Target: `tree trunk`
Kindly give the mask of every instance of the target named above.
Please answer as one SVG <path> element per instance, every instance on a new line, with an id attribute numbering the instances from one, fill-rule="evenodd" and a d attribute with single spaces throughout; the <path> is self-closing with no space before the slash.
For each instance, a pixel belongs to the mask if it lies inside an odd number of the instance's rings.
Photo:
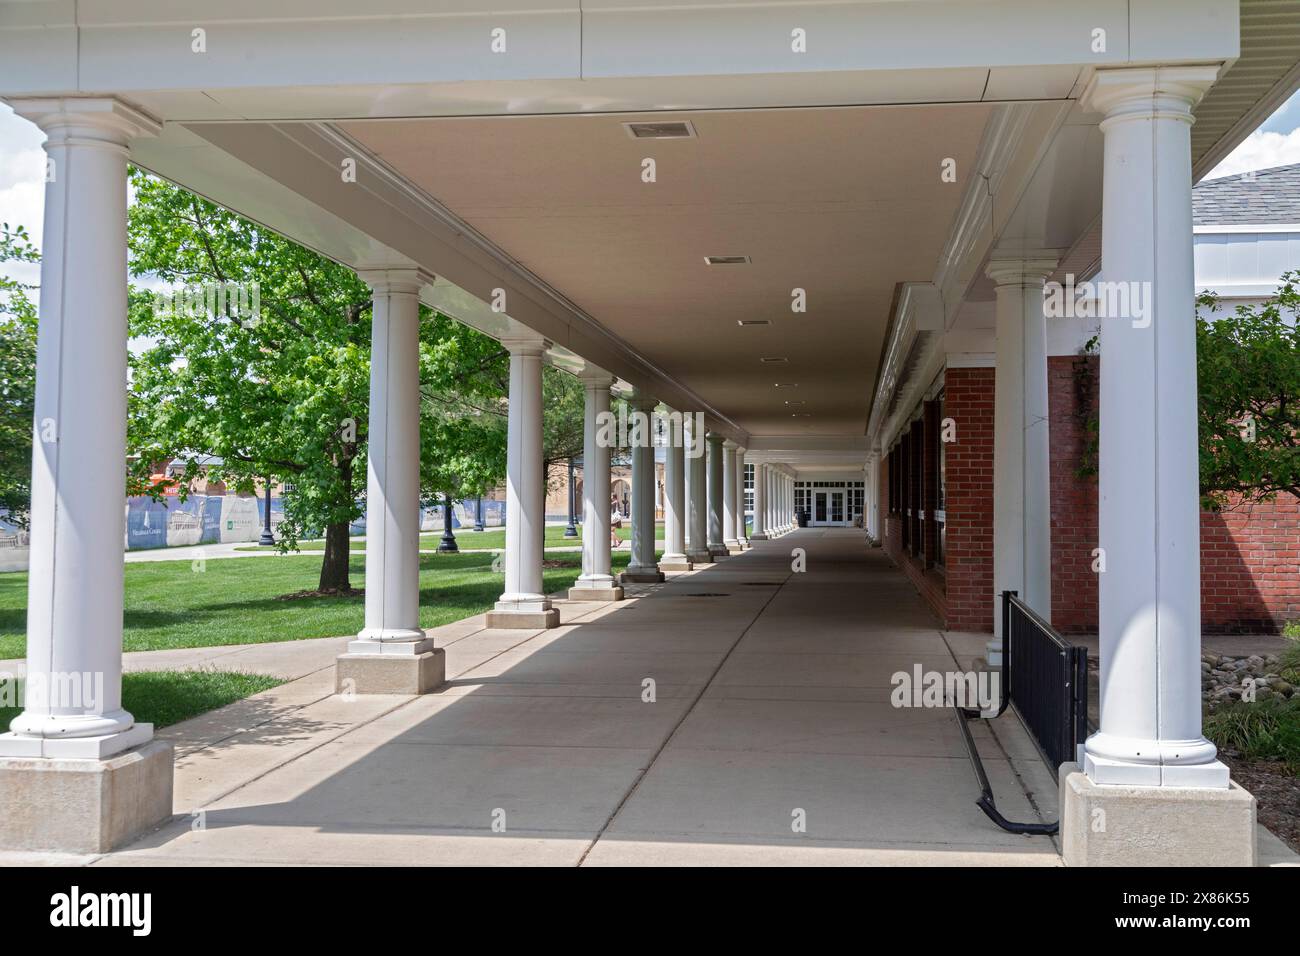
<path id="1" fill-rule="evenodd" d="M 326 529 L 325 548 L 318 587 L 321 592 L 345 592 L 350 591 L 349 565 L 351 556 L 349 526 L 348 522 L 331 523 Z"/>
<path id="2" fill-rule="evenodd" d="M 352 539 L 348 532 L 348 522 L 338 522 L 325 529 L 325 559 L 321 563 L 321 573 L 320 590 L 331 592 L 336 591 L 345 593 L 352 590 L 351 582 L 347 575 L 348 565 L 352 557 Z"/>

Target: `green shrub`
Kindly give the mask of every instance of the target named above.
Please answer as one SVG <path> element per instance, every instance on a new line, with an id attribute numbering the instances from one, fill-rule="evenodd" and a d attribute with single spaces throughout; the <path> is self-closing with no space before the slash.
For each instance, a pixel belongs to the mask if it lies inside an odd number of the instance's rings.
<path id="1" fill-rule="evenodd" d="M 1300 773 L 1300 695 L 1289 700 L 1271 699 L 1254 702 L 1233 702 L 1225 704 L 1206 718 L 1205 734 L 1220 747 L 1240 754 L 1249 759 L 1282 761 L 1291 772 Z"/>

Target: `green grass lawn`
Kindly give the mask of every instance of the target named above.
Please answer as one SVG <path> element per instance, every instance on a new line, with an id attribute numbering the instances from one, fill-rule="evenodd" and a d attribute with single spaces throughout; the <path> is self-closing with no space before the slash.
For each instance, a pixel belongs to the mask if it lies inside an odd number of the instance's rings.
<path id="1" fill-rule="evenodd" d="M 253 557 L 209 560 L 198 566 L 189 561 L 128 563 L 125 568 L 124 650 L 129 651 L 271 642 L 344 635 L 358 632 L 364 621 L 364 597 L 313 596 L 283 600 L 283 596 L 316 588 L 321 558 L 309 554 L 282 558 Z M 431 628 L 489 610 L 503 589 L 503 575 L 492 568 L 493 554 L 420 555 L 421 627 Z M 25 653 L 26 573 L 0 574 L 0 659 L 21 658 Z M 573 552 L 547 552 L 546 559 L 559 565 L 544 569 L 544 589 L 548 594 L 568 588 L 580 573 L 580 555 Z M 354 589 L 364 587 L 364 557 L 356 554 L 351 560 L 351 582 Z M 614 569 L 626 568 L 628 552 L 613 552 Z"/>
<path id="2" fill-rule="evenodd" d="M 153 724 L 159 728 L 182 721 L 284 683 L 281 679 L 265 675 L 215 671 L 152 671 L 125 673 L 122 680 L 122 706 L 140 722 Z M 17 707 L 0 707 L 0 728 L 6 728 L 21 710 Z"/>
<path id="3" fill-rule="evenodd" d="M 455 535 L 459 547 L 463 549 L 503 549 L 505 545 L 505 528 L 495 528 L 480 532 L 464 529 L 456 530 Z M 544 542 L 546 547 L 578 547 L 582 538 L 564 538 L 564 526 L 547 525 L 545 531 Z M 441 532 L 421 534 L 420 539 L 420 549 L 436 549 L 441 540 Z M 324 540 L 299 541 L 299 551 L 324 551 Z M 350 546 L 353 551 L 365 552 L 365 539 L 353 539 Z M 621 540 L 630 540 L 631 531 L 626 523 L 618 533 Z M 235 550 L 252 552 L 264 550 L 261 546 L 251 544 Z M 661 521 L 656 527 L 656 540 L 663 540 L 663 525 Z"/>

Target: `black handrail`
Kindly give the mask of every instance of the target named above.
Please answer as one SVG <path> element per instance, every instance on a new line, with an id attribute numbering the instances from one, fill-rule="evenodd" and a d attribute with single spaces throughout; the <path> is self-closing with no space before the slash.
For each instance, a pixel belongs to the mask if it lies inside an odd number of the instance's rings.
<path id="1" fill-rule="evenodd" d="M 1002 660 L 999 707 L 988 719 L 999 716 L 1012 704 L 1049 767 L 1055 772 L 1064 761 L 1075 759 L 1076 749 L 1087 736 L 1087 649 L 1070 645 L 1040 616 L 1020 600 L 1014 591 L 1002 592 Z M 985 715 L 973 708 L 956 707 L 959 724 L 982 794 L 977 804 L 991 820 L 1006 831 L 1027 834 L 1054 834 L 1060 824 L 1021 824 L 1008 821 L 997 811 L 992 791 L 966 722 Z"/>

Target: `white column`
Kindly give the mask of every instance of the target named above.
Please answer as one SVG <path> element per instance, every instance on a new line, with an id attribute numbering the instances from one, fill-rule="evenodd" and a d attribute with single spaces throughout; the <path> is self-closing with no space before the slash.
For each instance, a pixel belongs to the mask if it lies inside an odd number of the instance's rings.
<path id="1" fill-rule="evenodd" d="M 736 533 L 737 497 L 736 466 L 736 443 L 729 439 L 723 442 L 723 502 L 722 529 L 723 543 L 729 552 L 741 550 Z"/>
<path id="2" fill-rule="evenodd" d="M 723 531 L 724 468 L 724 438 L 720 435 L 712 433 L 707 435 L 708 454 L 707 458 L 708 476 L 708 549 L 715 556 L 725 556 L 727 552 Z"/>
<path id="3" fill-rule="evenodd" d="M 660 570 L 691 570 L 692 566 L 686 555 L 686 444 L 688 438 L 680 422 L 684 423 L 685 416 L 670 415 L 668 419 L 671 430 L 667 437 L 665 460 L 665 549 L 659 563 Z"/>
<path id="4" fill-rule="evenodd" d="M 620 578 L 625 582 L 656 582 L 665 579 L 655 559 L 655 500 L 656 484 L 653 436 L 653 413 L 658 401 L 649 396 L 639 394 L 628 400 L 629 412 L 644 416 L 645 428 L 632 427 L 632 455 L 631 552 L 628 568 Z"/>
<path id="5" fill-rule="evenodd" d="M 781 508 L 780 525 L 781 531 L 789 531 L 790 527 L 790 477 L 785 472 L 781 472 L 776 481 L 780 481 L 780 497 L 776 500 L 781 502 Z"/>
<path id="6" fill-rule="evenodd" d="M 776 537 L 780 533 L 776 527 L 776 494 L 775 473 L 769 463 L 763 465 L 763 527 L 769 537 Z"/>
<path id="7" fill-rule="evenodd" d="M 994 464 L 994 632 L 986 650 L 989 664 L 1001 665 L 1001 592 L 1012 589 L 1047 621 L 1051 618 L 1050 500 L 1046 328 L 1043 294 L 1044 282 L 1057 266 L 1055 258 L 993 258 L 986 272 L 996 284 L 996 354 Z"/>
<path id="8" fill-rule="evenodd" d="M 707 540 L 707 526 L 708 500 L 706 470 L 706 442 L 701 415 L 688 413 L 685 421 L 687 440 L 686 454 L 687 466 L 687 558 L 694 563 L 710 563 L 712 559 Z"/>
<path id="9" fill-rule="evenodd" d="M 588 365 L 581 375 L 585 391 L 584 418 L 582 560 L 582 573 L 570 591 L 570 600 L 620 600 L 624 595 L 611 574 L 610 524 L 611 520 L 610 444 L 607 439 L 610 414 L 610 389 L 614 379 L 609 373 Z"/>
<path id="10" fill-rule="evenodd" d="M 1091 82 L 1085 97 L 1090 109 L 1104 113 L 1103 278 L 1130 290 L 1129 314 L 1101 320 L 1099 491 L 1099 546 L 1104 550 L 1105 571 L 1099 575 L 1100 731 L 1086 741 L 1084 770 L 1095 784 L 1227 788 L 1228 772 L 1201 730 L 1200 663 L 1198 433 L 1190 149 L 1191 109 L 1217 75 L 1214 66 L 1100 71 Z"/>
<path id="11" fill-rule="evenodd" d="M 868 511 L 870 523 L 870 533 L 873 544 L 879 543 L 882 539 L 882 533 L 880 521 L 880 485 L 882 458 L 880 451 L 876 449 L 872 455 L 868 472 Z"/>
<path id="12" fill-rule="evenodd" d="M 746 449 L 738 445 L 735 454 L 736 464 L 736 538 L 739 545 L 742 549 L 748 548 L 749 544 L 745 516 L 745 457 Z"/>
<path id="13" fill-rule="evenodd" d="M 376 269 L 357 273 L 372 290 L 372 319 L 367 471 L 365 609 L 364 627 L 347 649 L 349 653 L 422 653 L 426 635 L 419 625 L 419 537 L 420 531 L 419 438 L 419 291 L 434 278 L 415 269 Z"/>
<path id="14" fill-rule="evenodd" d="M 766 540 L 768 536 L 767 530 L 766 511 L 768 504 L 768 496 L 766 487 L 767 479 L 767 465 L 756 463 L 754 467 L 754 520 L 751 540 Z"/>
<path id="15" fill-rule="evenodd" d="M 506 546 L 504 557 L 505 589 L 487 619 L 488 627 L 540 628 L 558 625 L 558 612 L 543 592 L 542 570 L 545 508 L 545 476 L 543 471 L 542 422 L 542 358 L 549 343 L 537 335 L 502 338 L 502 343 L 510 352 L 507 466 Z"/>
<path id="16" fill-rule="evenodd" d="M 121 472 L 126 455 L 127 257 L 126 223 L 128 140 L 158 133 L 157 123 L 112 99 L 12 100 L 14 108 L 49 134 L 45 147 L 54 174 L 46 182 L 36 374 L 30 522 L 31 541 L 27 609 L 26 709 L 10 723 L 12 732 L 0 735 L 0 757 L 102 758 L 150 741 L 153 725 L 137 723 L 121 705 L 124 510 Z"/>

